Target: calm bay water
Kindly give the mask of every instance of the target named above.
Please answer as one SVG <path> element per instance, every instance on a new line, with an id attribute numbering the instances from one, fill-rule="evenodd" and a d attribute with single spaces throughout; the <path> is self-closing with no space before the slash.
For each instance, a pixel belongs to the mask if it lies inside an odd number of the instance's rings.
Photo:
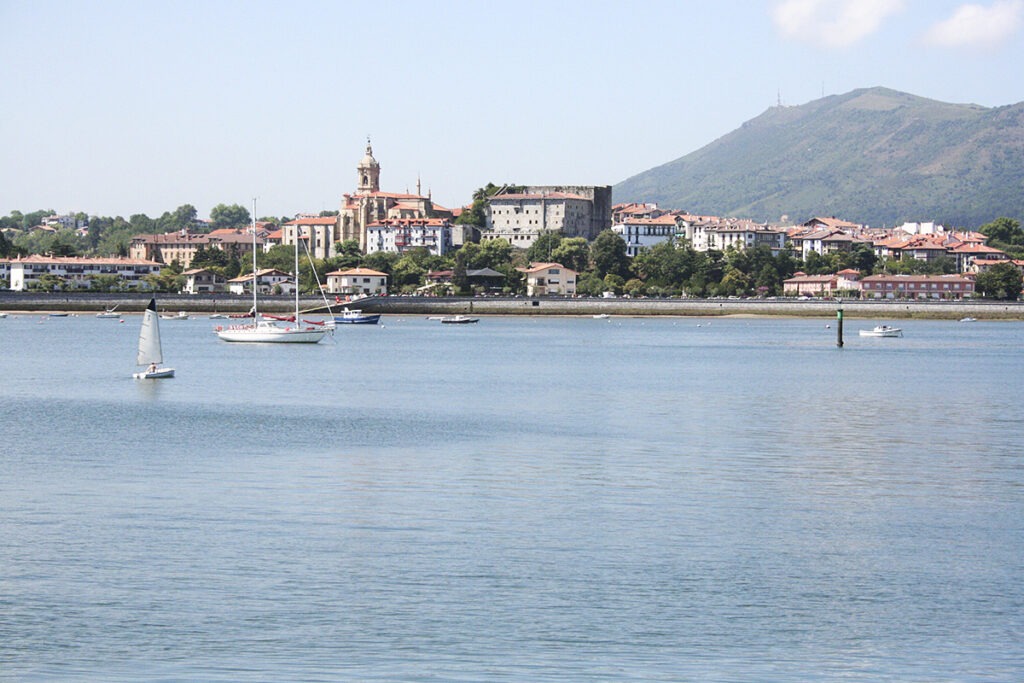
<path id="1" fill-rule="evenodd" d="M 832 320 L 565 319 L 485 318 L 477 325 L 449 326 L 413 317 L 389 317 L 382 326 L 344 328 L 319 346 L 236 346 L 217 341 L 210 320 L 162 321 L 165 352 L 178 377 L 156 383 L 131 380 L 139 319 L 9 317 L 0 328 L 0 680 L 248 681 L 807 681 L 1016 681 L 1024 678 L 1024 485 L 1022 324 L 903 321 L 904 339 L 859 339 L 856 330 L 874 323 L 847 320 L 846 348 L 837 350 Z"/>

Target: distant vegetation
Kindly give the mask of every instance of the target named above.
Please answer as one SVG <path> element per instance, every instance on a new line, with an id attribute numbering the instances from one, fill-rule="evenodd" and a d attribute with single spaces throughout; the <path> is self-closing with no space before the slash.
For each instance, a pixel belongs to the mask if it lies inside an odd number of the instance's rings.
<path id="1" fill-rule="evenodd" d="M 943 103 L 883 88 L 871 88 L 817 100 L 798 107 L 773 107 L 731 133 L 690 154 L 627 179 L 613 187 L 616 202 L 652 202 L 693 213 L 777 221 L 786 215 L 798 223 L 814 216 L 836 216 L 881 228 L 908 221 L 937 221 L 948 227 L 974 228 L 1004 215 L 1024 216 L 1024 103 L 996 108 Z"/>

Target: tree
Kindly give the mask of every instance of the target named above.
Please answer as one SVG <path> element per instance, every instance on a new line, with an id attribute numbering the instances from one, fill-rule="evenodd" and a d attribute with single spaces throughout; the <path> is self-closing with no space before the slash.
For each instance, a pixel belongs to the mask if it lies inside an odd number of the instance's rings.
<path id="1" fill-rule="evenodd" d="M 748 294 L 751 287 L 750 277 L 745 273 L 729 265 L 718 287 L 719 293 L 725 295 L 734 295 L 738 296 Z"/>
<path id="2" fill-rule="evenodd" d="M 629 272 L 629 262 L 626 252 L 626 242 L 618 235 L 609 229 L 601 232 L 591 246 L 591 256 L 595 270 L 600 278 L 610 274 L 624 278 Z"/>
<path id="3" fill-rule="evenodd" d="M 580 275 L 577 279 L 577 292 L 581 294 L 595 296 L 599 296 L 606 290 L 605 285 L 602 279 L 597 277 L 595 273 L 591 272 L 587 272 Z"/>
<path id="4" fill-rule="evenodd" d="M 632 267 L 634 271 L 647 285 L 662 288 L 679 289 L 684 281 L 692 274 L 692 265 L 689 258 L 690 247 L 680 247 L 670 241 L 665 241 L 641 250 L 633 260 Z"/>
<path id="5" fill-rule="evenodd" d="M 1015 245 L 1024 244 L 1024 234 L 1019 221 L 1006 217 L 1001 217 L 980 227 L 978 230 L 992 241 L 998 242 L 1004 245 Z"/>
<path id="6" fill-rule="evenodd" d="M 631 278 L 624 283 L 623 287 L 624 291 L 632 297 L 637 297 L 645 294 L 646 290 L 644 282 L 638 278 Z"/>
<path id="7" fill-rule="evenodd" d="M 1015 300 L 1021 295 L 1022 285 L 1021 271 L 1012 263 L 1007 262 L 997 264 L 978 274 L 976 278 L 976 290 L 985 298 L 1004 300 Z"/>
<path id="8" fill-rule="evenodd" d="M 129 217 L 129 223 L 133 235 L 142 234 L 148 234 L 153 233 L 156 227 L 154 221 L 144 214 L 134 214 Z"/>
<path id="9" fill-rule="evenodd" d="M 414 288 L 422 284 L 423 278 L 427 271 L 416 263 L 415 258 L 409 254 L 404 254 L 396 261 L 392 270 L 391 287 L 396 290 L 404 288 Z"/>
<path id="10" fill-rule="evenodd" d="M 170 229 L 183 230 L 191 229 L 195 224 L 197 216 L 197 210 L 192 204 L 186 204 L 178 207 L 170 216 Z"/>
<path id="11" fill-rule="evenodd" d="M 553 253 L 560 245 L 563 239 L 561 234 L 556 231 L 548 231 L 540 234 L 527 250 L 527 258 L 529 262 L 536 263 L 551 262 Z"/>
<path id="12" fill-rule="evenodd" d="M 590 255 L 589 245 L 584 237 L 575 237 L 573 238 L 563 238 L 558 246 L 552 253 L 552 261 L 558 263 L 579 273 L 581 273 L 588 268 Z"/>
<path id="13" fill-rule="evenodd" d="M 196 252 L 191 262 L 191 268 L 204 268 L 209 269 L 224 275 L 230 264 L 230 256 L 224 250 L 214 247 L 206 247 L 204 244 L 197 247 Z"/>
<path id="14" fill-rule="evenodd" d="M 260 269 L 272 268 L 290 273 L 294 271 L 295 254 L 293 245 L 285 245 L 280 244 L 272 246 L 265 254 L 257 254 L 258 263 L 257 267 Z"/>
<path id="15" fill-rule="evenodd" d="M 98 292 L 110 292 L 119 291 L 121 287 L 121 281 L 120 277 L 114 274 L 100 274 L 92 276 L 90 283 L 90 290 Z"/>
<path id="16" fill-rule="evenodd" d="M 210 216 L 213 227 L 218 229 L 225 228 L 241 228 L 249 225 L 251 221 L 251 215 L 247 209 L 241 205 L 235 204 L 229 206 L 222 203 L 212 208 Z"/>
<path id="17" fill-rule="evenodd" d="M 346 240 L 335 244 L 335 256 L 324 261 L 325 272 L 331 272 L 335 270 L 343 270 L 356 267 L 363 261 L 363 255 L 358 240 Z"/>
<path id="18" fill-rule="evenodd" d="M 390 278 L 395 265 L 399 258 L 398 254 L 390 252 L 377 251 L 365 256 L 361 266 L 374 270 L 388 274 Z"/>

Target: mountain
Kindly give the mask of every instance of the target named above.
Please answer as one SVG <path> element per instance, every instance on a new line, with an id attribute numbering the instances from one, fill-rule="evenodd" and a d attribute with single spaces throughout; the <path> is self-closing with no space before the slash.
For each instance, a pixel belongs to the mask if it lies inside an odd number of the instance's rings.
<path id="1" fill-rule="evenodd" d="M 778 221 L 784 215 L 799 223 L 814 216 L 835 216 L 874 227 L 912 221 L 936 221 L 950 227 L 976 227 L 1001 216 L 1024 219 L 1024 103 L 994 108 L 944 103 L 880 87 L 827 97 L 796 107 L 774 106 L 729 134 L 688 155 L 624 180 L 612 188 L 616 202 L 649 202 L 694 213 Z"/>

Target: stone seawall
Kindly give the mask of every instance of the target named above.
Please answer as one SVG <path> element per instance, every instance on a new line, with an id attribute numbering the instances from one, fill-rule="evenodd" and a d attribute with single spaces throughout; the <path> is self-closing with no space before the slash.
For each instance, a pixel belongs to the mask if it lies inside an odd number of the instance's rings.
<path id="1" fill-rule="evenodd" d="M 358 301 L 358 307 L 369 312 L 402 314 L 547 315 L 585 316 L 604 314 L 626 316 L 724 316 L 729 315 L 819 317 L 834 318 L 840 304 L 846 318 L 921 318 L 958 320 L 962 318 L 1024 320 L 1024 302 L 983 302 L 841 301 L 756 300 L 616 299 L 587 298 L 577 299 L 555 298 L 449 298 L 377 297 Z"/>
<path id="2" fill-rule="evenodd" d="M 477 315 L 538 315 L 589 316 L 601 314 L 625 316 L 716 316 L 737 315 L 835 318 L 838 305 L 836 301 L 759 300 L 631 299 L 519 297 L 456 297 L 448 298 L 395 296 L 365 298 L 347 305 L 369 312 L 389 314 L 424 315 L 472 314 Z M 841 302 L 846 318 L 896 319 L 919 318 L 958 320 L 967 316 L 983 320 L 1024 320 L 1024 302 L 935 302 L 850 300 Z M 47 293 L 0 292 L 0 311 L 25 312 L 97 312 L 116 306 L 118 311 L 128 314 L 142 312 L 150 299 L 151 294 Z M 169 312 L 184 311 L 197 314 L 247 312 L 253 303 L 251 297 L 221 294 L 213 295 L 159 294 L 157 298 L 159 310 Z M 288 296 L 260 297 L 259 309 L 271 313 L 286 313 L 294 310 L 294 299 Z M 323 298 L 301 297 L 300 310 L 311 313 L 327 313 Z M 336 312 L 342 307 L 332 301 L 331 305 Z"/>

